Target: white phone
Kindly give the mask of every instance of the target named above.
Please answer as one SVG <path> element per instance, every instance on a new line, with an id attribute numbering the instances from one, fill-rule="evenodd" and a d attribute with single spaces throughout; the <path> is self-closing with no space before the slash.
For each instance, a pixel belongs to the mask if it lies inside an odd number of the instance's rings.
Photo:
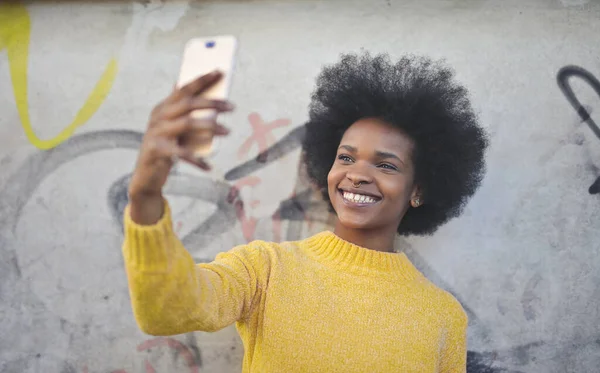
<path id="1" fill-rule="evenodd" d="M 218 69 L 222 74 L 221 80 L 199 95 L 211 99 L 226 100 L 229 95 L 237 50 L 237 38 L 231 35 L 221 35 L 219 36 L 194 38 L 188 41 L 185 47 L 177 86 L 180 87 L 203 75 Z M 200 131 L 184 141 L 191 143 L 195 148 L 194 153 L 197 158 L 205 158 L 213 155 L 216 151 L 218 138 L 214 138 L 209 131 Z M 208 118 L 217 114 L 214 109 L 203 109 L 192 112 L 192 116 L 199 119 Z"/>

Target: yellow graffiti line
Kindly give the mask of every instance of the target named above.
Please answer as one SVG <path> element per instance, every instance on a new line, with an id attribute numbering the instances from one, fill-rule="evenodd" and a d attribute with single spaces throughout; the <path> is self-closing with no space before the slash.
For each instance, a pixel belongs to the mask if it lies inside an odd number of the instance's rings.
<path id="1" fill-rule="evenodd" d="M 111 90 L 118 68 L 117 61 L 113 58 L 106 67 L 102 75 L 85 102 L 75 116 L 74 120 L 55 137 L 47 140 L 41 139 L 35 134 L 30 121 L 27 89 L 28 85 L 27 78 L 27 72 L 31 25 L 30 18 L 26 8 L 19 4 L 0 4 L 0 52 L 6 47 L 8 57 L 10 74 L 18 112 L 24 131 L 30 143 L 40 149 L 45 150 L 55 147 L 70 137 L 76 129 L 87 122 L 99 108 Z"/>

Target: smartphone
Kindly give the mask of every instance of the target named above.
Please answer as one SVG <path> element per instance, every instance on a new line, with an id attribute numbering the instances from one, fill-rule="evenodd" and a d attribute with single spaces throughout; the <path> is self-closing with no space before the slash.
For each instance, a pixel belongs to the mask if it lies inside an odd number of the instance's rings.
<path id="1" fill-rule="evenodd" d="M 218 69 L 222 74 L 221 80 L 199 95 L 211 99 L 224 100 L 228 98 L 230 90 L 238 44 L 236 37 L 229 35 L 221 35 L 219 36 L 193 38 L 187 42 L 184 51 L 177 86 L 180 87 L 203 75 Z M 195 156 L 199 158 L 211 157 L 216 151 L 218 138 L 214 138 L 209 130 L 191 134 L 182 140 L 185 144 L 193 147 Z M 216 116 L 218 114 L 212 109 L 195 110 L 191 115 L 196 118 L 204 119 Z"/>

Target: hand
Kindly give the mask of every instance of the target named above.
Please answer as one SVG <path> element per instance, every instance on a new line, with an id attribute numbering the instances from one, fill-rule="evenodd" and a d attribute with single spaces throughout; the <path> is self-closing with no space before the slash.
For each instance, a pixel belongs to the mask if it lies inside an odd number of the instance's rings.
<path id="1" fill-rule="evenodd" d="M 196 119 L 191 116 L 191 112 L 198 109 L 213 109 L 217 113 L 233 110 L 233 105 L 226 101 L 204 99 L 197 96 L 221 79 L 221 73 L 213 72 L 202 76 L 182 87 L 174 90 L 169 96 L 155 107 L 151 114 L 147 130 L 143 139 L 136 166 L 129 187 L 129 196 L 148 196 L 153 197 L 160 196 L 164 185 L 175 160 L 182 159 L 205 170 L 210 170 L 209 166 L 205 161 L 198 159 L 194 156 L 194 148 L 190 145 L 184 145 L 184 137 L 191 137 L 199 131 L 210 131 L 210 136 L 225 135 L 229 133 L 227 129 L 215 121 L 216 115 L 211 119 Z"/>

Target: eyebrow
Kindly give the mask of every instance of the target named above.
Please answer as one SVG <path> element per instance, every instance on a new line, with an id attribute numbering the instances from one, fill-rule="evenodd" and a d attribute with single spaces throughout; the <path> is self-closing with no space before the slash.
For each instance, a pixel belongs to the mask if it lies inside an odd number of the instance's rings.
<path id="1" fill-rule="evenodd" d="M 390 158 L 395 159 L 404 165 L 405 165 L 404 161 L 394 154 L 389 152 L 380 151 L 376 151 L 375 153 L 378 158 L 383 159 L 388 159 Z M 342 148 L 347 150 L 350 152 L 355 153 L 357 152 L 357 148 L 349 145 L 340 145 L 338 149 Z"/>

